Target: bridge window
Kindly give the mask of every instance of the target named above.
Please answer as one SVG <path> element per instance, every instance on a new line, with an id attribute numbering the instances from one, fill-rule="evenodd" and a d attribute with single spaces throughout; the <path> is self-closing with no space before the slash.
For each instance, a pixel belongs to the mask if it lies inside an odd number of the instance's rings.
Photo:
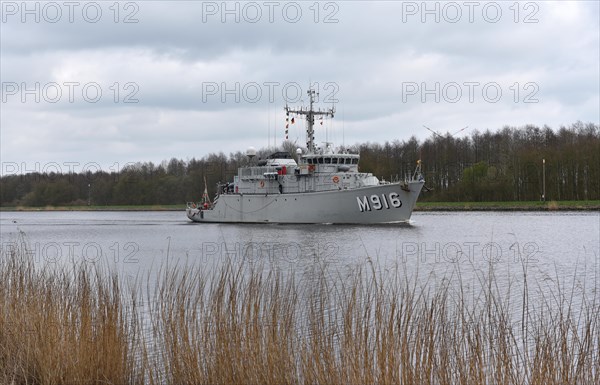
<path id="1" fill-rule="evenodd" d="M 338 164 L 338 158 L 332 158 L 332 164 Z"/>
<path id="2" fill-rule="evenodd" d="M 352 160 L 352 164 L 358 164 L 358 158 L 353 158 Z"/>
<path id="3" fill-rule="evenodd" d="M 331 162 L 331 158 L 324 158 L 325 162 L 325 164 L 330 164 Z"/>
<path id="4" fill-rule="evenodd" d="M 311 158 L 307 158 L 309 159 L 306 159 L 308 164 L 312 164 L 313 163 L 313 159 Z"/>
<path id="5" fill-rule="evenodd" d="M 318 157 L 318 162 L 319 164 L 323 164 L 323 159 L 321 156 L 319 159 Z"/>
<path id="6" fill-rule="evenodd" d="M 345 164 L 351 164 L 352 160 L 351 158 L 345 158 Z"/>

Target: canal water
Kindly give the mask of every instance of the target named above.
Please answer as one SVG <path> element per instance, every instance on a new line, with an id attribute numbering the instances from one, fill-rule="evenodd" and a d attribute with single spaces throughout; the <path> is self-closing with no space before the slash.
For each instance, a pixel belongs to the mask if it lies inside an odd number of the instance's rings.
<path id="1" fill-rule="evenodd" d="M 556 312 L 566 309 L 576 320 L 600 299 L 600 213 L 594 212 L 422 212 L 415 213 L 409 224 L 357 226 L 353 225 L 200 224 L 189 222 L 183 212 L 0 212 L 0 234 L 3 256 L 15 248 L 25 249 L 37 266 L 47 268 L 85 264 L 99 264 L 117 272 L 127 287 L 138 287 L 147 300 L 138 303 L 149 355 L 161 361 L 161 345 L 153 345 L 156 338 L 151 310 L 158 302 L 155 289 L 160 281 L 155 275 L 176 266 L 185 268 L 200 267 L 209 279 L 219 278 L 219 268 L 228 262 L 242 263 L 252 271 L 275 272 L 287 279 L 291 275 L 300 293 L 310 293 L 312 287 L 322 287 L 324 277 L 328 292 L 336 293 L 361 270 L 363 278 L 385 290 L 401 287 L 415 287 L 418 298 L 430 298 L 442 288 L 450 289 L 450 305 L 462 303 L 474 310 L 499 300 L 506 306 L 513 333 L 523 330 L 525 310 L 539 313 L 541 305 Z M 307 315 L 312 296 L 300 294 L 300 324 Z M 338 320 L 339 308 L 335 301 L 325 303 L 327 315 Z M 303 329 L 298 333 L 310 333 Z"/>
<path id="2" fill-rule="evenodd" d="M 409 276 L 419 276 L 433 283 L 459 270 L 463 279 L 476 279 L 476 272 L 493 267 L 503 281 L 509 282 L 525 269 L 540 280 L 562 280 L 595 289 L 600 288 L 600 212 L 416 212 L 409 224 L 379 225 L 288 225 L 266 224 L 200 224 L 189 222 L 183 212 L 42 212 L 0 212 L 0 236 L 3 252 L 25 241 L 28 252 L 37 264 L 50 265 L 74 262 L 92 263 L 103 262 L 127 275 L 138 275 L 154 271 L 168 263 L 183 263 L 213 268 L 226 260 L 241 260 L 281 268 L 286 271 L 301 272 L 318 263 L 339 270 L 366 263 L 374 263 L 383 268 L 401 267 Z"/>

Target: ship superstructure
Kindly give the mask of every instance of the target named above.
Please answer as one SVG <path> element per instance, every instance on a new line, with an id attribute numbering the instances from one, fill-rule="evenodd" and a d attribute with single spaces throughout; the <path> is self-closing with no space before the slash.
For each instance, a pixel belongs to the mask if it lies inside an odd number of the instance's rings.
<path id="1" fill-rule="evenodd" d="M 296 154 L 298 161 L 294 160 L 291 153 L 277 152 L 249 167 L 241 167 L 232 182 L 218 185 L 217 195 L 212 203 L 188 203 L 186 211 L 189 219 L 196 222 L 303 223 L 382 223 L 401 222 L 409 220 L 424 182 L 418 162 L 415 172 L 411 177 L 396 183 L 381 181 L 370 173 L 359 171 L 360 155 L 343 150 L 336 150 L 328 143 L 322 149 L 314 145 L 314 129 L 315 117 L 334 117 L 334 109 L 314 110 L 315 90 L 308 90 L 310 104 L 308 108 L 293 109 L 285 106 L 286 115 L 304 116 L 306 123 L 306 151 L 298 149 Z M 252 159 L 256 152 L 248 151 L 247 155 Z"/>

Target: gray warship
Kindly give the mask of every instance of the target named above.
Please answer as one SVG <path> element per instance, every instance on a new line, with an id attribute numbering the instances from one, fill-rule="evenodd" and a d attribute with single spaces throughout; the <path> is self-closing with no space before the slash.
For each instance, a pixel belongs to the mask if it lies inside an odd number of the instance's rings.
<path id="1" fill-rule="evenodd" d="M 268 223 L 293 223 L 372 224 L 405 222 L 409 220 L 424 183 L 419 160 L 412 175 L 399 182 L 381 181 L 372 174 L 359 171 L 360 155 L 339 149 L 335 150 L 328 142 L 324 148 L 317 148 L 314 142 L 314 131 L 315 117 L 334 117 L 334 109 L 314 110 L 315 92 L 311 88 L 308 92 L 310 103 L 308 108 L 293 109 L 285 106 L 286 116 L 304 116 L 306 121 L 306 150 L 296 149 L 297 161 L 287 152 L 275 152 L 266 159 L 257 161 L 253 166 L 239 168 L 232 182 L 217 185 L 217 194 L 213 202 L 209 199 L 206 187 L 201 202 L 187 202 L 186 213 L 188 218 L 195 222 Z M 246 154 L 252 161 L 256 153 L 252 148 Z"/>

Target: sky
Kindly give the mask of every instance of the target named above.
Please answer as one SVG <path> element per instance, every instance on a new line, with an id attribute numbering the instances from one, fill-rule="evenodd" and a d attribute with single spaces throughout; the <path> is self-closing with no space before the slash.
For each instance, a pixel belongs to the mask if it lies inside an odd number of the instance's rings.
<path id="1" fill-rule="evenodd" d="M 335 117 L 316 126 L 316 143 L 349 144 L 407 140 L 413 135 L 422 140 L 433 134 L 425 128 L 459 136 L 506 126 L 547 125 L 555 129 L 578 121 L 600 123 L 600 13 L 598 1 L 454 1 L 321 1 L 192 2 L 152 1 L 41 2 L 1 1 L 0 72 L 2 90 L 0 139 L 2 174 L 53 171 L 65 172 L 116 171 L 131 162 L 159 162 L 173 158 L 187 160 L 218 152 L 229 153 L 281 144 L 285 135 L 285 104 L 296 108 L 307 105 L 309 86 L 319 93 L 317 107 L 335 109 Z M 304 121 L 299 119 L 289 128 L 289 139 L 300 147 L 305 145 Z"/>

